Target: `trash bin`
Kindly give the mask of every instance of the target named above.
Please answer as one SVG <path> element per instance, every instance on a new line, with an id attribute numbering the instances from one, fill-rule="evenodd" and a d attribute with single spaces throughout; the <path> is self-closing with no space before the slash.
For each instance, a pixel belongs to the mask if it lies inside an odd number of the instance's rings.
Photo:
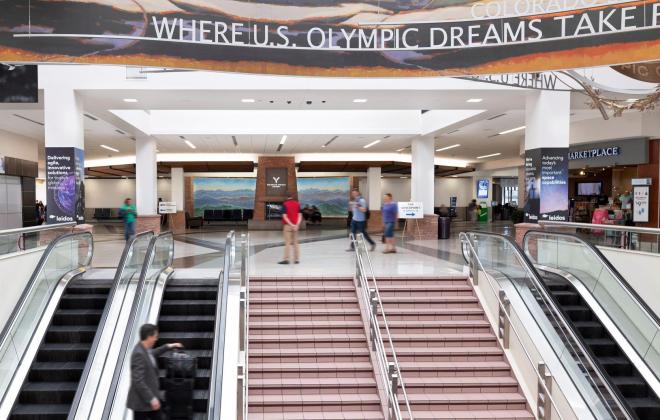
<path id="1" fill-rule="evenodd" d="M 439 217 L 438 224 L 438 238 L 441 239 L 449 239 L 450 233 L 451 218 L 449 217 Z"/>

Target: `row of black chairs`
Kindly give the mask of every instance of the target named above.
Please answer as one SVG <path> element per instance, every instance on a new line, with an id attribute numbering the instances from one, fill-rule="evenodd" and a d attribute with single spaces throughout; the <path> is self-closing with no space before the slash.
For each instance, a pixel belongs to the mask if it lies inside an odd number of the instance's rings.
<path id="1" fill-rule="evenodd" d="M 203 220 L 208 223 L 215 221 L 223 221 L 221 222 L 230 221 L 245 221 L 249 220 L 253 218 L 254 211 L 251 209 L 208 209 L 204 211 Z"/>

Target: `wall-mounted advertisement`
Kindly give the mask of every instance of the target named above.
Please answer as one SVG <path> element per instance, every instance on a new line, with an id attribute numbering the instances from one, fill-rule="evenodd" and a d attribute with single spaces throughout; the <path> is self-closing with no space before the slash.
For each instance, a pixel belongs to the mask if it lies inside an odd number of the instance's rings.
<path id="1" fill-rule="evenodd" d="M 633 222 L 647 223 L 649 220 L 650 187 L 646 185 L 642 186 L 641 185 L 637 185 L 633 187 Z"/>
<path id="2" fill-rule="evenodd" d="M 489 194 L 489 180 L 487 179 L 480 179 L 478 180 L 477 181 L 477 198 L 488 198 Z"/>
<path id="3" fill-rule="evenodd" d="M 568 221 L 568 209 L 569 205 L 568 192 L 568 148 L 541 148 L 537 149 L 526 150 L 525 157 L 525 205 L 524 209 L 526 222 L 535 223 L 540 220 L 559 221 Z"/>
<path id="4" fill-rule="evenodd" d="M 656 60 L 660 55 L 660 7 L 657 0 L 627 1 L 595 1 L 591 0 L 557 1 L 503 0 L 465 1 L 448 0 L 428 1 L 262 0 L 119 1 L 115 0 L 14 0 L 3 2 L 0 18 L 0 62 L 67 62 L 199 69 L 256 73 L 349 77 L 418 76 L 500 74 L 601 66 Z"/>
<path id="5" fill-rule="evenodd" d="M 323 178 L 297 178 L 297 182 L 298 200 L 303 208 L 306 206 L 313 207 L 315 206 L 324 217 L 346 217 L 348 213 L 349 201 L 349 189 L 350 185 L 348 177 L 325 177 Z"/>
<path id="6" fill-rule="evenodd" d="M 84 222 L 84 151 L 73 147 L 47 147 L 46 152 L 46 169 L 47 215 L 47 223 Z"/>

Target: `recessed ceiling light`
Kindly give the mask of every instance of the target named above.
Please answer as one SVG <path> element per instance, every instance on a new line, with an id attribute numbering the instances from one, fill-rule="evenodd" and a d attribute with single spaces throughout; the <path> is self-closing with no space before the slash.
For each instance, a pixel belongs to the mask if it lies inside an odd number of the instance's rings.
<path id="1" fill-rule="evenodd" d="M 193 143 L 188 140 L 185 140 L 185 142 L 190 148 L 195 149 L 196 149 L 196 147 Z"/>
<path id="2" fill-rule="evenodd" d="M 503 135 L 521 130 L 523 130 L 527 127 L 524 125 L 519 127 L 518 127 L 500 132 L 499 135 Z"/>
<path id="3" fill-rule="evenodd" d="M 245 98 L 240 100 L 242 101 L 240 102 L 245 103 L 254 103 L 255 101 L 255 99 L 251 98 Z"/>
<path id="4" fill-rule="evenodd" d="M 471 103 L 478 103 L 483 101 L 483 99 L 481 98 L 471 98 L 466 101 L 466 102 Z"/>
<path id="5" fill-rule="evenodd" d="M 282 145 L 284 145 L 287 139 L 287 135 L 283 135 L 281 139 L 279 144 Z"/>
<path id="6" fill-rule="evenodd" d="M 400 176 L 400 179 L 408 179 L 408 177 L 406 176 Z"/>
<path id="7" fill-rule="evenodd" d="M 119 150 L 115 148 L 105 145 L 104 146 L 103 144 L 99 146 L 107 150 L 115 152 L 119 152 Z"/>
<path id="8" fill-rule="evenodd" d="M 403 148 L 397 149 L 396 152 L 401 152 L 405 150 L 406 148 L 405 147 Z"/>
<path id="9" fill-rule="evenodd" d="M 352 101 L 355 103 L 365 103 L 369 100 L 365 98 L 357 98 Z"/>
<path id="10" fill-rule="evenodd" d="M 501 155 L 501 153 L 496 153 L 492 154 L 480 156 L 478 156 L 477 159 L 481 159 L 486 158 L 493 157 Z"/>
<path id="11" fill-rule="evenodd" d="M 366 149 L 371 147 L 381 142 L 381 140 L 377 140 L 375 141 L 374 141 L 368 144 L 363 147 L 364 148 Z"/>
<path id="12" fill-rule="evenodd" d="M 123 99 L 124 102 L 129 103 L 137 103 L 138 101 L 137 99 L 131 98 L 127 98 Z"/>
<path id="13" fill-rule="evenodd" d="M 437 152 L 443 151 L 458 147 L 461 145 L 459 144 L 455 144 L 453 145 L 452 145 L 441 148 L 436 149 Z"/>

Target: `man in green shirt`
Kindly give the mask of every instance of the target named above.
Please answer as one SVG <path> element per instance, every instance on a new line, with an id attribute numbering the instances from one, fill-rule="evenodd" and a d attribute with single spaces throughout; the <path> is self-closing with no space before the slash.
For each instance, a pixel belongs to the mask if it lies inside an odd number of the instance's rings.
<path id="1" fill-rule="evenodd" d="M 132 201 L 130 198 L 126 198 L 119 212 L 120 217 L 124 220 L 125 230 L 125 240 L 128 241 L 131 237 L 135 235 L 135 222 L 137 214 L 136 207 L 132 205 Z"/>

